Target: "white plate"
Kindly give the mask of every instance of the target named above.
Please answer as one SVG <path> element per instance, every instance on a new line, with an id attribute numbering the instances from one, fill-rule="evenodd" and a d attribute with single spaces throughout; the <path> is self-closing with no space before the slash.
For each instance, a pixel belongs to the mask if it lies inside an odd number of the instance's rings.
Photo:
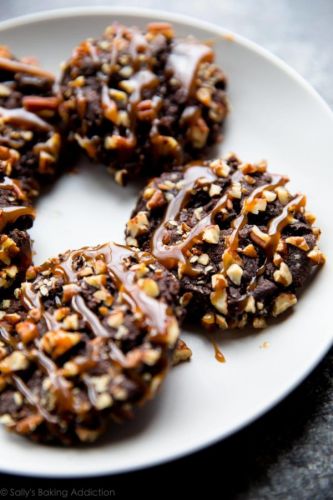
<path id="1" fill-rule="evenodd" d="M 214 359 L 212 346 L 202 334 L 186 332 L 183 336 L 195 352 L 191 362 L 172 370 L 158 398 L 139 413 L 137 420 L 120 427 L 116 426 L 102 443 L 82 450 L 55 448 L 32 444 L 24 439 L 0 431 L 0 470 L 32 475 L 65 476 L 83 476 L 127 471 L 163 462 L 197 450 L 229 435 L 259 416 L 283 398 L 311 371 L 328 349 L 332 342 L 331 289 L 333 278 L 330 260 L 303 295 L 293 314 L 287 319 L 260 333 L 249 335 L 220 335 L 219 344 L 228 361 L 222 365 Z M 59 63 L 68 57 L 76 43 L 88 36 L 98 35 L 110 21 L 118 20 L 130 25 L 143 26 L 153 18 L 172 21 L 179 35 L 192 34 L 201 39 L 214 39 L 217 59 L 228 75 L 232 108 L 221 152 L 237 151 L 244 160 L 268 159 L 272 170 L 291 175 L 293 189 L 307 192 L 309 206 L 318 216 L 318 222 L 323 230 L 322 247 L 328 255 L 332 247 L 331 237 L 333 141 L 333 116 L 328 107 L 305 81 L 278 59 L 252 43 L 212 25 L 185 17 L 160 12 L 118 8 L 94 8 L 48 12 L 2 23 L 0 30 L 0 43 L 6 43 L 19 55 L 36 55 L 47 69 L 58 71 Z M 103 169 L 86 163 L 78 175 L 68 175 L 62 178 L 48 195 L 39 202 L 37 219 L 32 231 L 38 262 L 65 249 L 112 240 L 123 241 L 123 228 L 136 198 L 135 187 L 123 189 L 115 185 Z M 271 343 L 269 348 L 260 348 L 264 341 Z"/>

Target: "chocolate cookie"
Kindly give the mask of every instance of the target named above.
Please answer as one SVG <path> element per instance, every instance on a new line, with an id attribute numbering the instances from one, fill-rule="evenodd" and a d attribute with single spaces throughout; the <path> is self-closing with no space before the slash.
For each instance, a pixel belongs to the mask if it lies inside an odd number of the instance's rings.
<path id="1" fill-rule="evenodd" d="M 54 75 L 30 62 L 17 60 L 6 48 L 0 45 L 0 180 L 4 177 L 9 177 L 20 181 L 21 187 L 26 194 L 30 198 L 38 194 L 39 183 L 43 177 L 52 175 L 56 167 L 61 141 L 60 136 L 54 126 L 57 119 L 58 98 L 54 95 Z"/>
<path id="2" fill-rule="evenodd" d="M 56 129 L 58 99 L 53 92 L 54 79 L 53 75 L 29 61 L 20 61 L 13 56 L 6 47 L 0 46 L 0 305 L 7 291 L 18 279 L 22 278 L 26 269 L 31 263 L 30 238 L 25 230 L 31 226 L 35 211 L 30 206 L 31 199 L 38 194 L 41 181 L 53 175 L 56 167 L 61 141 L 60 136 Z"/>
<path id="3" fill-rule="evenodd" d="M 30 238 L 26 231 L 31 226 L 34 215 L 34 211 L 27 201 L 27 197 L 20 187 L 20 181 L 5 176 L 2 181 L 0 179 L 0 310 L 1 308 L 1 301 L 4 297 L 6 292 L 16 281 L 24 278 L 25 271 L 32 262 L 32 255 L 30 242 Z"/>
<path id="4" fill-rule="evenodd" d="M 60 113 L 67 126 L 70 138 L 76 141 L 92 159 L 107 165 L 114 174 L 117 182 L 123 184 L 127 177 L 133 178 L 139 174 L 151 176 L 195 157 L 220 139 L 221 128 L 227 112 L 227 105 L 225 92 L 226 82 L 224 74 L 214 62 L 214 53 L 211 47 L 193 38 L 175 38 L 172 27 L 165 23 L 151 23 L 145 31 L 116 24 L 111 25 L 99 39 L 86 39 L 75 49 L 71 58 L 64 64 L 60 87 L 63 101 L 60 107 Z"/>
<path id="5" fill-rule="evenodd" d="M 151 252 L 161 263 L 178 277 L 181 289 L 181 304 L 187 308 L 188 317 L 192 320 L 200 319 L 205 326 L 217 325 L 222 328 L 234 328 L 249 325 L 259 328 L 265 327 L 267 317 L 277 317 L 297 302 L 296 291 L 304 285 L 313 268 L 324 262 L 324 257 L 317 245 L 320 232 L 318 228 L 313 227 L 315 217 L 305 209 L 306 199 L 303 194 L 291 195 L 286 188 L 288 177 L 269 173 L 265 161 L 258 164 L 243 163 L 234 155 L 229 155 L 226 159 L 188 165 L 183 171 L 164 174 L 152 180 L 141 194 L 126 231 L 128 244 Z"/>
<path id="6" fill-rule="evenodd" d="M 153 397 L 168 369 L 178 337 L 178 323 L 172 309 L 180 287 L 173 275 L 167 271 L 149 254 L 115 244 L 106 244 L 95 247 L 70 251 L 39 266 L 29 268 L 27 278 L 0 316 L 0 409 L 1 421 L 11 430 L 40 441 L 58 441 L 66 444 L 78 441 L 93 441 L 100 435 L 111 418 L 117 421 L 130 417 L 134 407 Z"/>

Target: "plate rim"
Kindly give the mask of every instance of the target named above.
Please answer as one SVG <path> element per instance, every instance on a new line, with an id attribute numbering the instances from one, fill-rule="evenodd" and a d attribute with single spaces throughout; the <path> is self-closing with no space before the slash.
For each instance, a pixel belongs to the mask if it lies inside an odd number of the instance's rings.
<path id="1" fill-rule="evenodd" d="M 284 61 L 267 49 L 243 36 L 208 21 L 184 14 L 165 11 L 167 10 L 135 7 L 103 6 L 84 6 L 43 10 L 4 20 L 0 22 L 0 34 L 5 30 L 40 22 L 72 17 L 95 15 L 125 15 L 141 18 L 149 17 L 155 19 L 178 23 L 204 30 L 240 45 L 244 48 L 257 54 L 273 64 L 304 88 L 304 90 L 314 98 L 331 121 L 333 127 L 333 112 L 328 104 L 306 79 Z M 8 474 L 15 474 L 27 477 L 64 478 L 97 477 L 107 475 L 123 474 L 149 468 L 182 458 L 214 445 L 239 431 L 263 416 L 289 395 L 305 380 L 325 356 L 333 344 L 333 334 L 317 355 L 299 375 L 276 397 L 260 407 L 260 410 L 254 409 L 249 416 L 230 430 L 180 451 L 167 454 L 159 459 L 153 458 L 148 461 L 110 471 L 108 467 L 102 468 L 98 471 L 86 471 L 81 473 L 50 471 L 39 471 L 25 470 L 14 465 L 1 466 L 1 471 Z"/>

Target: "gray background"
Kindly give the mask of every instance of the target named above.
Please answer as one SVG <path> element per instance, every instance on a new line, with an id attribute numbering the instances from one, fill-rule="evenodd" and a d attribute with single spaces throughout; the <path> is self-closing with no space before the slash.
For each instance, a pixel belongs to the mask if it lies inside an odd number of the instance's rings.
<path id="1" fill-rule="evenodd" d="M 56 488 L 68 493 L 68 497 L 74 497 L 72 487 L 89 489 L 102 487 L 114 490 L 116 498 L 142 497 L 159 499 L 158 484 L 166 497 L 178 498 L 183 494 L 187 498 L 196 497 L 225 499 L 230 498 L 258 500 L 276 498 L 287 499 L 333 499 L 333 385 L 332 381 L 333 351 L 295 392 L 269 413 L 247 428 L 223 442 L 195 455 L 166 465 L 135 473 L 107 478 L 76 481 L 34 480 L 1 476 L 1 486 L 8 486 L 10 496 L 15 493 L 9 488 L 35 488 L 38 496 L 38 488 Z M 267 48 L 290 64 L 313 85 L 332 107 L 333 103 L 333 0 L 149 0 L 131 1 L 126 6 L 149 7 L 188 14 L 213 22 L 247 37 Z M 91 0 L 51 0 L 47 2 L 40 0 L 0 0 L 0 20 L 42 10 L 72 6 L 95 5 Z M 123 2 L 97 1 L 97 5 L 121 5 Z"/>

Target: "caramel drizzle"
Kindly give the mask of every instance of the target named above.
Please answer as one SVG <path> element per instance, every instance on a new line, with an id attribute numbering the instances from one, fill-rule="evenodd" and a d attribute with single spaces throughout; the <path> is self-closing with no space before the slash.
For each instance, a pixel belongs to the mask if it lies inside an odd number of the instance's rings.
<path id="1" fill-rule="evenodd" d="M 35 216 L 35 211 L 32 207 L 28 206 L 11 206 L 9 207 L 4 207 L 0 208 L 0 232 L 2 232 L 7 225 L 12 224 L 17 221 L 20 217 L 27 216 L 34 218 Z"/>
<path id="2" fill-rule="evenodd" d="M 136 272 L 124 269 L 124 260 L 133 257 L 133 251 L 125 247 L 114 244 L 106 244 L 91 248 L 87 247 L 79 251 L 69 252 L 64 261 L 59 264 L 49 263 L 45 266 L 51 265 L 53 274 L 60 274 L 66 283 L 76 284 L 79 280 L 77 274 L 73 268 L 73 259 L 81 255 L 87 258 L 98 258 L 103 256 L 109 272 L 116 284 L 120 293 L 131 309 L 134 314 L 139 313 L 145 315 L 143 320 L 150 329 L 150 337 L 163 340 L 166 334 L 171 312 L 167 305 L 147 296 L 134 282 Z M 74 295 L 71 300 L 72 307 L 80 316 L 96 337 L 107 339 L 111 350 L 111 357 L 114 362 L 126 368 L 127 364 L 126 357 L 111 338 L 109 333 L 98 318 L 87 306 L 82 296 Z M 64 410 L 75 411 L 75 400 L 69 382 L 59 372 L 57 365 L 42 352 L 37 341 L 35 340 L 36 352 L 39 362 L 48 375 L 57 395 L 57 402 L 60 408 Z M 34 291 L 30 283 L 26 283 L 22 290 L 21 300 L 26 309 L 37 308 L 42 311 L 42 315 L 49 331 L 61 328 L 61 326 L 50 313 L 44 310 L 39 293 Z M 82 362 L 78 361 L 77 365 L 79 372 L 88 367 L 92 367 L 96 364 L 94 353 L 91 357 Z M 94 404 L 94 395 L 86 380 L 90 401 Z M 48 420 L 48 415 L 41 412 L 44 418 Z"/>
<path id="3" fill-rule="evenodd" d="M 111 45 L 111 56 L 110 63 L 112 71 L 114 71 L 116 67 L 117 61 L 119 54 L 119 50 L 118 45 L 120 42 L 125 32 L 125 30 L 124 26 L 117 24 L 115 24 L 116 31 L 113 39 Z"/>
<path id="4" fill-rule="evenodd" d="M 124 268 L 124 260 L 131 258 L 134 254 L 132 250 L 121 245 L 109 243 L 92 248 L 87 247 L 79 251 L 75 251 L 69 254 L 65 261 L 55 267 L 55 271 L 59 271 L 65 278 L 67 282 L 74 283 L 79 282 L 72 265 L 74 258 L 80 255 L 90 258 L 95 258 L 103 256 L 109 272 L 116 283 L 119 291 L 131 309 L 134 314 L 139 313 L 143 313 L 153 336 L 165 335 L 169 320 L 170 312 L 168 306 L 146 295 L 135 283 L 135 272 Z M 100 336 L 109 336 L 108 332 L 101 324 L 98 318 L 95 317 L 92 325 L 88 318 L 88 324 L 94 328 L 94 334 Z M 85 317 L 86 309 L 82 307 L 83 298 L 79 296 L 79 300 L 73 306 Z M 90 315 L 94 313 L 89 310 Z"/>
<path id="5" fill-rule="evenodd" d="M 237 170 L 231 175 L 231 184 L 217 203 L 211 212 L 199 221 L 189 232 L 185 239 L 174 245 L 167 246 L 163 242 L 164 238 L 167 234 L 165 224 L 170 220 L 174 220 L 185 205 L 192 189 L 200 178 L 207 179 L 208 183 L 217 180 L 218 178 L 209 167 L 201 165 L 192 165 L 184 172 L 184 186 L 170 203 L 167 209 L 165 217 L 163 221 L 154 234 L 152 242 L 152 254 L 169 269 L 175 267 L 180 263 L 182 264 L 182 273 L 194 276 L 198 274 L 196 270 L 190 264 L 186 256 L 191 247 L 196 243 L 196 239 L 201 235 L 206 228 L 214 223 L 215 216 L 226 206 L 230 197 L 230 191 L 232 187 L 232 183 L 239 181 L 242 176 L 241 172 Z"/>
<path id="6" fill-rule="evenodd" d="M 106 118 L 112 121 L 115 121 L 115 119 L 117 111 L 117 106 L 115 102 L 110 98 L 109 91 L 109 87 L 105 84 L 102 85 L 101 96 L 101 102 L 103 111 Z"/>
<path id="7" fill-rule="evenodd" d="M 268 226 L 268 234 L 271 238 L 269 245 L 271 255 L 273 255 L 275 251 L 277 246 L 283 230 L 287 225 L 291 223 L 293 218 L 290 212 L 298 211 L 306 205 L 306 195 L 298 194 L 290 201 L 286 204 L 280 214 L 271 220 Z"/>
<path id="8" fill-rule="evenodd" d="M 53 127 L 49 123 L 42 119 L 34 113 L 30 112 L 23 108 L 8 109 L 0 106 L 0 121 L 3 123 L 9 123 L 15 126 L 19 126 L 23 127 L 34 128 L 41 131 L 52 131 Z"/>
<path id="9" fill-rule="evenodd" d="M 11 72 L 19 72 L 29 74 L 33 76 L 38 76 L 46 78 L 52 82 L 56 79 L 52 73 L 37 66 L 29 64 L 3 57 L 0 57 L 0 70 L 3 70 Z"/>
<path id="10" fill-rule="evenodd" d="M 98 52 L 97 54 L 97 49 L 90 40 L 87 40 L 83 42 L 83 48 L 88 52 L 92 59 L 94 63 L 98 63 L 99 61 Z"/>
<path id="11" fill-rule="evenodd" d="M 202 165 L 194 165 L 187 168 L 184 174 L 184 184 L 182 188 L 169 204 L 163 220 L 154 233 L 152 241 L 151 251 L 158 261 L 170 269 L 174 268 L 181 264 L 181 273 L 196 277 L 200 272 L 191 266 L 187 256 L 188 252 L 192 246 L 198 242 L 197 238 L 206 228 L 214 223 L 215 216 L 226 206 L 230 196 L 230 192 L 233 182 L 241 181 L 242 175 L 238 169 L 231 175 L 231 183 L 212 210 L 204 217 L 190 230 L 185 239 L 173 245 L 164 244 L 164 240 L 168 234 L 165 225 L 169 220 L 174 220 L 178 217 L 181 210 L 185 207 L 192 190 L 199 179 L 207 179 L 207 182 L 214 182 L 217 178 L 210 168 Z M 238 248 L 240 232 L 248 222 L 248 217 L 254 207 L 255 200 L 262 197 L 264 191 L 272 191 L 280 186 L 284 186 L 288 181 L 287 177 L 272 174 L 272 181 L 254 189 L 244 201 L 239 215 L 233 222 L 233 231 L 226 241 L 227 245 L 222 258 L 222 268 L 220 272 L 225 274 L 230 264 L 240 259 L 238 255 Z M 239 302 L 240 307 L 244 309 L 248 295 L 255 289 L 257 281 L 264 271 L 267 260 L 273 257 L 283 230 L 286 226 L 292 222 L 292 213 L 305 206 L 306 200 L 304 195 L 299 194 L 286 204 L 279 215 L 273 218 L 268 225 L 269 244 L 265 247 L 266 257 L 265 263 L 259 267 L 255 277 L 251 280 Z"/>
<path id="12" fill-rule="evenodd" d="M 158 78 L 150 69 L 152 64 L 150 59 L 147 60 L 145 68 L 140 69 L 141 62 L 139 56 L 148 50 L 149 46 L 144 36 L 139 32 L 131 32 L 130 35 L 128 51 L 132 60 L 132 64 L 136 72 L 131 78 L 126 80 L 133 88 L 129 98 L 129 112 L 133 121 L 135 121 L 136 109 L 137 104 L 140 102 L 143 91 L 148 88 L 152 89 L 158 86 L 159 82 Z M 111 44 L 111 57 L 110 61 L 111 71 L 115 71 L 121 47 L 122 38 L 127 34 L 127 30 L 123 25 L 115 24 L 115 34 Z M 109 89 L 106 82 L 102 82 L 101 101 L 105 117 L 113 122 L 117 123 L 117 106 L 114 101 L 110 98 Z M 133 141 L 133 146 L 135 145 Z"/>
<path id="13" fill-rule="evenodd" d="M 132 132 L 128 137 L 131 141 L 133 148 L 136 142 L 133 130 L 135 128 L 136 118 L 136 112 L 138 103 L 141 101 L 141 96 L 145 89 L 152 89 L 157 87 L 159 83 L 159 79 L 153 72 L 148 69 L 142 69 L 135 74 L 127 82 L 132 85 L 133 89 L 129 96 L 128 103 L 128 110 L 130 117 L 130 125 Z M 117 123 L 118 112 L 116 103 L 110 98 L 108 86 L 104 83 L 102 84 L 101 99 L 102 108 L 105 117 L 115 123 Z"/>
<path id="14" fill-rule="evenodd" d="M 131 78 L 127 80 L 129 84 L 133 86 L 133 91 L 130 93 L 129 102 L 130 109 L 129 110 L 130 114 L 135 116 L 136 105 L 140 102 L 143 91 L 148 88 L 152 89 L 157 87 L 159 83 L 159 79 L 150 69 L 152 65 L 151 58 L 146 60 L 146 67 L 140 70 L 140 54 L 145 53 L 149 48 L 148 42 L 140 32 L 130 32 L 131 38 L 130 36 L 128 51 L 131 57 L 133 66 L 136 72 Z M 127 29 L 121 25 L 115 25 L 116 31 L 112 44 L 111 61 L 111 70 L 115 70 L 119 54 L 118 44 L 123 36 L 127 34 Z M 104 83 L 102 87 L 102 105 L 106 112 L 106 116 L 108 119 L 108 111 L 112 117 L 112 115 L 116 110 L 115 103 L 110 99 L 107 85 Z"/>
<path id="15" fill-rule="evenodd" d="M 70 389 L 69 382 L 59 372 L 56 364 L 42 352 L 38 340 L 34 340 L 34 344 L 36 348 L 33 353 L 38 360 L 40 364 L 46 372 L 55 391 L 59 408 L 65 411 L 69 411 L 74 410 L 75 407 L 73 395 Z M 39 295 L 33 292 L 31 284 L 26 283 L 22 291 L 21 299 L 24 306 L 28 309 L 38 308 L 42 309 L 42 304 Z M 43 310 L 43 317 L 47 327 L 48 331 L 56 330 L 60 325 L 49 312 Z M 51 420 L 41 412 L 42 416 L 47 420 Z M 39 411 L 39 408 L 36 404 L 36 406 Z M 51 416 L 53 420 L 55 417 Z"/>
<path id="16" fill-rule="evenodd" d="M 214 349 L 214 353 L 215 357 L 216 360 L 221 363 L 225 363 L 226 361 L 226 359 L 224 355 L 218 345 L 215 339 L 210 335 L 208 337 Z"/>
<path id="17" fill-rule="evenodd" d="M 299 194 L 286 204 L 280 214 L 272 219 L 268 225 L 268 235 L 270 236 L 270 240 L 266 248 L 266 257 L 265 261 L 258 269 L 255 275 L 247 286 L 245 293 L 240 298 L 238 304 L 240 309 L 244 310 L 248 298 L 255 289 L 261 275 L 263 275 L 265 271 L 265 267 L 269 258 L 273 257 L 279 242 L 283 230 L 290 222 L 291 224 L 293 218 L 290 212 L 296 211 L 306 204 L 306 196 Z"/>
<path id="18" fill-rule="evenodd" d="M 139 64 L 139 55 L 143 53 L 146 53 L 149 49 L 149 45 L 144 35 L 139 31 L 131 32 L 131 36 L 129 48 L 129 53 L 135 66 Z"/>
<path id="19" fill-rule="evenodd" d="M 199 43 L 189 39 L 183 39 L 185 40 L 175 41 L 173 44 L 171 52 L 169 56 L 166 68 L 176 79 L 180 81 L 187 95 L 192 95 L 195 85 L 195 81 L 200 64 L 204 62 L 212 62 L 214 59 L 214 53 L 212 49 L 206 45 Z"/>
<path id="20" fill-rule="evenodd" d="M 152 252 L 155 257 L 168 268 L 173 268 L 179 263 L 183 264 L 182 269 L 182 273 L 194 276 L 197 274 L 196 270 L 191 266 L 186 256 L 187 251 L 196 243 L 196 239 L 206 228 L 214 223 L 215 217 L 222 209 L 226 207 L 231 194 L 232 184 L 241 180 L 242 174 L 238 169 L 231 175 L 231 184 L 224 193 L 213 209 L 191 229 L 185 239 L 178 243 L 173 245 L 165 245 L 163 242 L 167 233 L 164 225 L 170 220 L 174 220 L 179 214 L 182 208 L 186 205 L 186 201 L 190 193 L 197 181 L 201 178 L 207 179 L 208 183 L 218 179 L 209 167 L 195 165 L 190 167 L 185 171 L 184 178 L 184 186 L 169 204 L 164 219 L 155 232 L 152 241 Z M 246 224 L 248 220 L 248 215 L 253 207 L 253 204 L 256 198 L 260 197 L 265 190 L 270 191 L 287 183 L 288 179 L 285 177 L 273 174 L 271 182 L 259 187 L 252 191 L 250 195 L 244 201 L 240 215 L 233 222 L 233 231 L 228 240 L 228 244 L 223 256 L 224 272 L 229 266 L 230 258 L 234 256 L 237 251 L 239 237 L 239 233 Z M 283 212 L 282 220 L 287 216 Z M 270 236 L 274 236 L 272 230 Z"/>
<path id="21" fill-rule="evenodd" d="M 149 49 L 149 45 L 146 39 L 142 33 L 138 31 L 133 31 L 129 32 L 125 26 L 116 23 L 113 25 L 116 29 L 114 37 L 112 41 L 111 66 L 113 70 L 115 70 L 119 54 L 121 50 L 121 38 L 126 37 L 129 42 L 128 52 L 132 58 L 132 62 L 134 69 L 138 69 L 140 65 L 140 54 L 145 53 Z M 129 34 L 129 37 L 125 36 Z"/>
<path id="22" fill-rule="evenodd" d="M 255 189 L 251 193 L 244 201 L 240 215 L 233 221 L 233 231 L 229 238 L 228 245 L 223 255 L 223 263 L 224 271 L 226 271 L 233 259 L 237 251 L 239 239 L 239 234 L 240 232 L 248 222 L 248 216 L 252 209 L 256 199 L 261 197 L 264 191 L 273 191 L 276 187 L 283 186 L 288 182 L 288 178 L 283 176 L 273 174 L 271 182 Z M 273 232 L 270 236 L 274 237 Z"/>
<path id="23" fill-rule="evenodd" d="M 23 200 L 27 199 L 24 193 L 21 189 L 20 186 L 20 182 L 9 177 L 5 176 L 3 180 L 0 184 L 0 190 L 10 190 L 14 192 L 19 199 Z"/>
<path id="24" fill-rule="evenodd" d="M 38 401 L 34 395 L 20 377 L 13 375 L 12 379 L 17 389 L 24 397 L 30 405 L 35 407 L 43 418 L 50 423 L 54 424 L 58 422 L 59 420 L 57 417 L 49 413 Z"/>
<path id="25" fill-rule="evenodd" d="M 134 89 L 131 94 L 129 100 L 132 106 L 132 107 L 136 108 L 135 107 L 141 99 L 142 94 L 145 89 L 152 89 L 156 88 L 159 84 L 159 79 L 151 70 L 147 69 L 142 69 L 135 74 L 132 78 L 127 81 L 133 85 Z"/>

